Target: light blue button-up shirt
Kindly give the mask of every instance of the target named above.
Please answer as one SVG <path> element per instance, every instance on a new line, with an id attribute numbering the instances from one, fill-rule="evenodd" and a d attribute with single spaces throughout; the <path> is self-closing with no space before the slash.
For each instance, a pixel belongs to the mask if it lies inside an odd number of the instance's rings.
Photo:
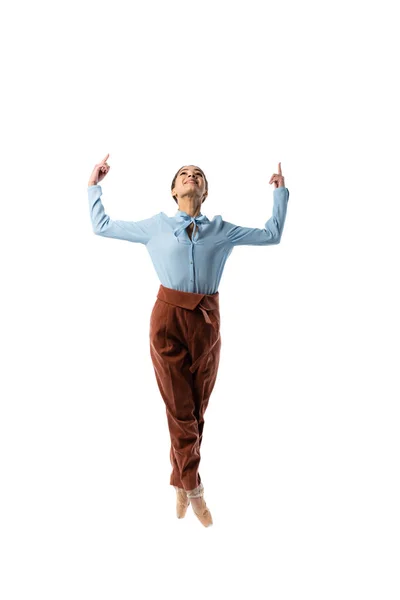
<path id="1" fill-rule="evenodd" d="M 101 200 L 102 190 L 100 185 L 88 186 L 89 209 L 94 233 L 101 236 L 145 244 L 159 279 L 164 286 L 182 291 L 209 294 L 217 292 L 226 261 L 235 246 L 242 245 L 266 246 L 280 243 L 285 221 L 290 190 L 282 186 L 273 190 L 273 214 L 262 229 L 256 228 L 242 227 L 223 220 L 221 215 L 214 216 L 212 222 L 201 212 L 196 218 L 179 209 L 172 218 L 161 212 L 145 220 L 135 221 L 113 220 L 106 214 Z M 185 229 L 194 222 L 191 240 Z"/>

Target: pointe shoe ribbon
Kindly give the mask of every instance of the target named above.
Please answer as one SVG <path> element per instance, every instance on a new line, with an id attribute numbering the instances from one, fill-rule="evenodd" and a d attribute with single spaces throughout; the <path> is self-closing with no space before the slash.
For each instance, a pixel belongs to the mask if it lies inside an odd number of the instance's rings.
<path id="1" fill-rule="evenodd" d="M 191 498 L 195 498 L 202 497 L 204 494 L 204 487 L 202 483 L 200 483 L 198 487 L 197 487 L 192 490 L 186 492 L 189 499 Z"/>

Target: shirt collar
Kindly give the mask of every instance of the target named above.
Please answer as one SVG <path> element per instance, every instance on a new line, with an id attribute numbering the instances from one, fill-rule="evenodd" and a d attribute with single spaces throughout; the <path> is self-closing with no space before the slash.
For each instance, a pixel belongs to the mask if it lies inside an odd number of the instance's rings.
<path id="1" fill-rule="evenodd" d="M 175 216 L 178 216 L 182 214 L 183 215 L 192 216 L 190 215 L 186 212 L 181 210 L 177 210 L 177 213 L 176 211 Z M 197 216 L 202 216 L 202 215 L 201 211 Z"/>
<path id="2" fill-rule="evenodd" d="M 193 217 L 186 212 L 178 209 L 174 216 L 176 218 L 183 216 L 183 217 L 187 217 L 191 218 Z M 195 217 L 198 218 L 203 217 L 203 221 L 208 222 L 209 220 L 205 214 L 204 216 L 202 212 L 201 212 Z"/>

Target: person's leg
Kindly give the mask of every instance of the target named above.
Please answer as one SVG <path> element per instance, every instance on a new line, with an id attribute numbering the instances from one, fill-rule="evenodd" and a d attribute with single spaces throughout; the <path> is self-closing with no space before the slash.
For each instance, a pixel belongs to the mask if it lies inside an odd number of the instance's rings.
<path id="1" fill-rule="evenodd" d="M 150 352 L 157 382 L 161 395 L 165 403 L 171 442 L 170 456 L 172 468 L 170 480 L 171 485 L 188 490 L 196 488 L 201 482 L 198 467 L 200 458 L 199 451 L 199 438 L 198 423 L 195 413 L 195 406 L 193 394 L 193 376 L 190 370 L 192 362 L 187 343 L 187 313 L 192 312 L 169 304 L 157 299 L 151 315 L 150 326 Z"/>
<path id="2" fill-rule="evenodd" d="M 208 406 L 210 397 L 215 385 L 219 366 L 221 346 L 221 337 L 206 358 L 199 366 L 193 374 L 193 391 L 195 403 L 195 415 L 198 423 L 199 439 L 199 448 L 201 445 L 203 436 L 204 422 L 204 414 Z"/>
<path id="3" fill-rule="evenodd" d="M 207 408 L 211 394 L 215 385 L 219 364 L 221 347 L 219 310 L 214 310 L 207 313 L 212 323 L 206 322 L 201 312 L 195 311 L 188 316 L 189 328 L 189 350 L 193 360 L 191 370 L 193 374 L 193 393 L 195 408 L 195 415 L 198 425 L 198 450 L 200 463 L 200 449 L 203 437 L 204 421 L 204 414 Z M 201 481 L 197 488 L 190 490 L 188 495 L 194 510 L 201 521 L 206 526 L 213 522 L 203 496 L 204 490 Z"/>
<path id="4" fill-rule="evenodd" d="M 219 309 L 209 311 L 208 315 L 213 324 L 210 324 L 205 321 L 203 315 L 198 311 L 193 312 L 189 324 L 189 350 L 192 357 L 195 370 L 191 369 L 193 376 L 193 393 L 195 405 L 195 415 L 198 423 L 199 439 L 199 446 L 201 446 L 204 426 L 204 414 L 208 406 L 210 397 L 215 385 L 217 377 L 220 359 L 221 346 L 220 327 L 220 318 Z"/>

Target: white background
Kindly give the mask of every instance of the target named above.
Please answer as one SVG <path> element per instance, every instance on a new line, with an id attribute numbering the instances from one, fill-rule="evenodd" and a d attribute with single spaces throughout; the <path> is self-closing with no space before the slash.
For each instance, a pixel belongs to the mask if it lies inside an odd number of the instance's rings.
<path id="1" fill-rule="evenodd" d="M 250 598 L 254 600 L 399 599 L 399 406 L 398 361 L 399 153 L 398 32 L 393 3 L 189 2 L 170 0 L 166 2 L 19 3 L 1 13 L 2 72 L 1 125 L 2 377 L 0 440 L 1 597 L 5 600 L 54 599 Z M 104 208 L 113 219 L 140 220 L 162 211 L 172 217 L 177 208 L 169 190 L 174 173 L 186 163 L 201 166 L 210 184 L 203 212 L 243 226 L 262 227 L 272 213 L 273 188 L 268 183 L 280 160 L 290 197 L 282 244 L 269 247 L 237 247 L 229 258 L 220 285 L 222 351 L 219 375 L 206 414 L 200 473 L 215 526 L 205 529 L 190 510 L 182 521 L 175 517 L 175 490 L 170 486 L 169 437 L 164 405 L 156 384 L 148 346 L 149 318 L 160 285 L 145 246 L 93 235 L 89 216 L 86 186 L 93 167 L 108 153 L 111 170 L 102 183 Z"/>

